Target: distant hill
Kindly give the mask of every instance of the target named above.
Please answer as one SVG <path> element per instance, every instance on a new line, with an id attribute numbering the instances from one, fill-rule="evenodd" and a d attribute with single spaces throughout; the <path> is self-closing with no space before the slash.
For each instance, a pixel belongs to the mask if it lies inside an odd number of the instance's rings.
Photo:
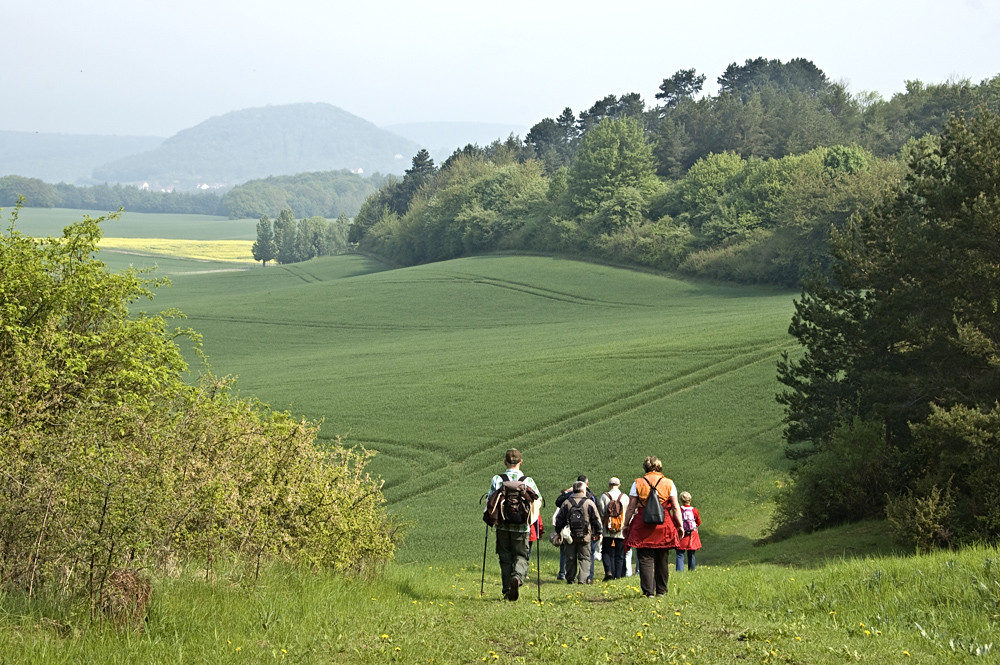
<path id="1" fill-rule="evenodd" d="M 430 153 L 435 162 L 439 164 L 455 151 L 471 143 L 484 147 L 496 140 L 505 141 L 511 133 L 523 139 L 530 128 L 512 124 L 468 122 L 423 122 L 386 125 L 384 129 L 414 141 Z"/>
<path id="2" fill-rule="evenodd" d="M 112 161 L 97 168 L 93 174 L 98 180 L 128 184 L 148 183 L 154 187 L 172 187 L 188 189 L 201 185 L 230 187 L 252 179 L 306 172 L 346 169 L 367 174 L 377 172 L 402 174 L 419 148 L 414 142 L 378 127 L 335 106 L 322 103 L 304 103 L 246 109 L 211 118 L 164 141 L 160 146 L 148 151 Z"/>
<path id="3" fill-rule="evenodd" d="M 0 131 L 0 176 L 13 175 L 39 179 L 51 183 L 63 182 L 76 185 L 98 184 L 92 177 L 95 168 L 102 164 L 157 147 L 165 140 L 161 137 L 85 135 L 6 131 Z"/>

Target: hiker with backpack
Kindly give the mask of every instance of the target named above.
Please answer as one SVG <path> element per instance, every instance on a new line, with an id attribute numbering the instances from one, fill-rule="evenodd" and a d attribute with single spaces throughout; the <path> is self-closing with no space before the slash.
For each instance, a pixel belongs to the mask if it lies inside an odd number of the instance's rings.
<path id="1" fill-rule="evenodd" d="M 576 481 L 573 486 L 573 494 L 562 503 L 556 516 L 555 529 L 559 531 L 568 524 L 573 543 L 562 545 L 562 549 L 566 554 L 566 580 L 568 584 L 579 583 L 588 583 L 591 560 L 592 542 L 601 535 L 600 517 L 595 502 L 587 496 L 587 484 L 583 481 Z"/>
<path id="2" fill-rule="evenodd" d="M 695 552 L 702 547 L 698 530 L 701 523 L 699 511 L 691 505 L 692 498 L 690 492 L 684 491 L 679 496 L 681 504 L 682 526 L 682 536 L 677 547 L 676 558 L 676 571 L 683 571 L 686 557 L 688 570 L 694 571 L 696 566 Z"/>
<path id="3" fill-rule="evenodd" d="M 605 572 L 604 581 L 625 577 L 626 572 L 625 565 L 625 542 L 623 530 L 624 520 L 624 514 L 629 502 L 628 497 L 620 491 L 620 481 L 616 476 L 609 479 L 609 491 L 602 494 L 597 504 L 601 519 L 603 535 L 602 542 L 602 561 Z"/>
<path id="4" fill-rule="evenodd" d="M 634 482 L 629 493 L 629 504 L 624 516 L 625 545 L 636 550 L 638 571 L 642 593 L 648 597 L 666 594 L 668 589 L 669 573 L 668 552 L 678 546 L 680 529 L 682 522 L 680 507 L 677 500 L 677 491 L 674 483 L 663 475 L 661 462 L 656 456 L 649 456 L 643 462 L 645 474 Z"/>
<path id="5" fill-rule="evenodd" d="M 521 452 L 513 448 L 506 451 L 504 459 L 506 471 L 492 478 L 483 520 L 490 526 L 495 526 L 496 536 L 496 550 L 501 570 L 503 597 L 508 600 L 517 601 L 520 589 L 528 579 L 529 567 L 529 556 L 530 520 L 534 509 L 536 515 L 541 496 L 534 481 L 520 470 L 522 459 Z"/>
<path id="6" fill-rule="evenodd" d="M 553 516 L 553 526 L 559 510 L 564 502 L 573 495 L 573 485 L 560 493 L 555 502 L 556 508 L 556 512 Z M 560 554 L 559 571 L 557 577 L 558 580 L 566 580 L 567 558 L 566 550 L 560 549 Z M 597 504 L 597 499 L 589 489 L 589 480 L 586 474 L 580 474 L 577 479 L 578 482 L 583 482 L 587 485 L 586 496 Z M 599 546 L 599 542 L 592 543 L 590 568 L 588 578 L 588 583 L 592 583 L 593 575 L 593 558 L 595 549 Z"/>

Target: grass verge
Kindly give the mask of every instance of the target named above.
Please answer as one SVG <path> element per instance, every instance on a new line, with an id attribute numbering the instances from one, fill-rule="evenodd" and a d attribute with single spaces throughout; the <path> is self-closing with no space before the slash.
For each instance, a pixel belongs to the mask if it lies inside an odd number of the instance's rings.
<path id="1" fill-rule="evenodd" d="M 119 632 L 89 624 L 84 617 L 38 600 L 28 605 L 8 595 L 1 600 L 0 661 L 30 664 L 69 663 L 547 663 L 801 663 L 1000 662 L 996 633 L 1000 602 L 1000 551 L 987 546 L 929 555 L 839 559 L 817 569 L 759 564 L 699 567 L 697 571 L 671 574 L 670 593 L 654 600 L 641 597 L 635 577 L 582 587 L 554 581 L 553 550 L 547 543 L 540 590 L 534 586 L 536 569 L 518 604 L 499 600 L 498 568 L 493 554 L 488 553 L 484 597 L 479 596 L 481 571 L 477 566 L 392 566 L 377 580 L 348 579 L 274 566 L 254 585 L 234 572 L 209 585 L 196 569 L 157 580 L 151 614 L 143 632 Z"/>

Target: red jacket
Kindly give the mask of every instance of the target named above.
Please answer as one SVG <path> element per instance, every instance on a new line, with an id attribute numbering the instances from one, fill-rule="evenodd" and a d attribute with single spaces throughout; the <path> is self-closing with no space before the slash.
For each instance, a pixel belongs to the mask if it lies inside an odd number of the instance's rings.
<path id="1" fill-rule="evenodd" d="M 671 503 L 670 495 L 673 488 L 673 482 L 660 473 L 652 472 L 643 477 L 649 481 L 650 485 L 657 486 L 657 490 L 665 515 L 664 523 L 657 525 L 645 523 L 642 519 L 642 508 L 650 491 L 650 486 L 642 479 L 636 479 L 636 485 L 638 497 L 638 503 L 631 520 L 629 532 L 625 543 L 627 547 L 663 549 L 676 548 L 679 540 L 679 534 L 670 511 Z"/>
<path id="2" fill-rule="evenodd" d="M 677 549 L 682 550 L 698 550 L 702 546 L 698 530 L 683 535 L 679 542 Z M 701 523 L 699 512 L 697 509 L 692 506 L 695 522 L 699 527 Z"/>

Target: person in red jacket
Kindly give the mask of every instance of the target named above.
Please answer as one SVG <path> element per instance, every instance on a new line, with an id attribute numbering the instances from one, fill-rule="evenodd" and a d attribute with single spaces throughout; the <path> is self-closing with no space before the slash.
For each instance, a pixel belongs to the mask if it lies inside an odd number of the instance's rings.
<path id="1" fill-rule="evenodd" d="M 686 557 L 688 569 L 692 571 L 696 568 L 695 552 L 702 547 L 698 528 L 701 523 L 699 511 L 691 505 L 692 498 L 690 492 L 680 492 L 679 497 L 682 504 L 681 508 L 682 520 L 682 535 L 676 553 L 676 571 L 683 571 Z"/>
<path id="2" fill-rule="evenodd" d="M 679 531 L 681 523 L 681 514 L 675 484 L 663 475 L 661 462 L 656 456 L 648 456 L 643 464 L 644 476 L 637 478 L 629 493 L 629 503 L 624 516 L 625 546 L 636 550 L 641 592 L 648 597 L 667 594 L 669 574 L 669 550 L 676 549 L 679 541 Z M 647 523 L 641 516 L 654 487 L 662 509 L 662 523 Z"/>

